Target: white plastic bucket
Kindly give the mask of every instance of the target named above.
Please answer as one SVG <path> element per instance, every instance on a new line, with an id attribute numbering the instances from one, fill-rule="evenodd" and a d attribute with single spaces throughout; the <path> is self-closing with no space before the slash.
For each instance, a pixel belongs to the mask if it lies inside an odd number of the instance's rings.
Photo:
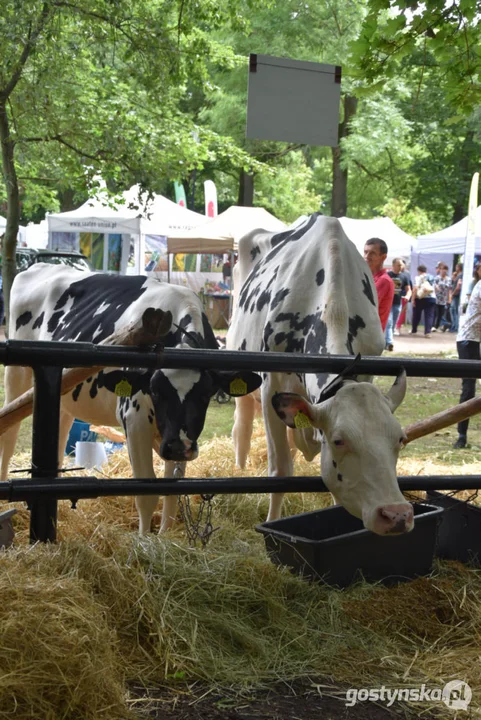
<path id="1" fill-rule="evenodd" d="M 91 468 L 101 465 L 107 461 L 107 455 L 103 443 L 99 442 L 89 442 L 77 441 L 75 449 L 75 463 L 86 468 Z"/>

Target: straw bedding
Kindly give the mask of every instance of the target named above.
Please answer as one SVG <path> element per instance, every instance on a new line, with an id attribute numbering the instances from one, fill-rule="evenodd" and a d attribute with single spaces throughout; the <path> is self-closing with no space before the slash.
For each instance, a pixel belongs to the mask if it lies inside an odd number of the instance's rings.
<path id="1" fill-rule="evenodd" d="M 220 526 L 205 550 L 188 548 L 181 524 L 167 537 L 137 538 L 137 516 L 133 498 L 107 498 L 80 502 L 75 512 L 63 501 L 59 508 L 59 545 L 28 547 L 28 513 L 19 504 L 15 546 L 0 554 L 0 717 L 28 718 L 131 718 L 128 682 L 170 684 L 200 680 L 226 688 L 245 689 L 303 677 L 356 687 L 442 685 L 452 679 L 467 680 L 476 699 L 481 691 L 480 663 L 481 617 L 481 572 L 455 563 L 436 563 L 434 575 L 388 589 L 363 583 L 344 591 L 306 582 L 269 563 L 261 538 L 252 528 L 266 516 L 268 497 L 252 496 L 218 496 L 214 501 L 214 526 Z M 259 423 L 254 434 L 251 464 L 246 471 L 234 470 L 230 439 L 221 437 L 203 446 L 200 459 L 188 466 L 190 476 L 264 475 L 266 471 L 266 449 Z M 327 495 L 298 494 L 287 496 L 285 513 L 299 513 L 329 503 Z M 400 460 L 399 474 L 448 472 L 448 468 Z M 119 453 L 106 469 L 110 476 L 130 476 L 127 453 Z M 297 461 L 296 473 L 317 475 L 319 465 Z M 26 457 L 17 456 L 18 467 L 25 467 Z M 475 472 L 466 465 L 459 472 Z"/>

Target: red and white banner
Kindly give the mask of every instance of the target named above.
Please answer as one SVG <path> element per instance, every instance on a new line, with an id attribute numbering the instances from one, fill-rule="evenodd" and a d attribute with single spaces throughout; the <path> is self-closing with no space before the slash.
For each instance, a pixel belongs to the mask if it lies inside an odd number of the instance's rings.
<path id="1" fill-rule="evenodd" d="M 205 215 L 210 218 L 214 218 L 218 215 L 217 197 L 217 193 L 215 183 L 210 180 L 204 181 L 205 208 Z"/>

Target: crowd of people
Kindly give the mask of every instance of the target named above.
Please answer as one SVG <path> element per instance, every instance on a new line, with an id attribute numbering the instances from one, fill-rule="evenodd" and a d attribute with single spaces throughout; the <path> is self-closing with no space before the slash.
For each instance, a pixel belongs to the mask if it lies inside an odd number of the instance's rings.
<path id="1" fill-rule="evenodd" d="M 413 282 L 401 258 L 395 258 L 392 263 L 392 269 L 387 271 L 384 267 L 388 252 L 387 244 L 380 238 L 372 238 L 366 242 L 364 249 L 364 257 L 372 272 L 378 296 L 378 310 L 382 328 L 385 333 L 386 350 L 394 351 L 393 337 L 400 334 L 402 326 L 405 320 L 408 303 L 412 302 L 412 323 L 410 334 L 416 335 L 422 319 L 424 324 L 424 338 L 430 338 L 432 332 L 447 332 L 456 333 L 456 345 L 459 359 L 481 360 L 480 346 L 481 338 L 481 263 L 476 263 L 468 290 L 466 307 L 460 308 L 461 292 L 463 280 L 463 264 L 457 263 L 453 273 L 443 261 L 437 264 L 434 277 L 424 265 L 419 265 Z M 462 382 L 460 404 L 475 397 L 476 385 L 476 378 L 464 378 Z M 467 435 L 469 420 L 459 422 L 457 428 L 458 436 L 453 448 L 460 449 L 467 447 Z M 459 327 L 460 309 L 465 313 L 464 323 Z"/>

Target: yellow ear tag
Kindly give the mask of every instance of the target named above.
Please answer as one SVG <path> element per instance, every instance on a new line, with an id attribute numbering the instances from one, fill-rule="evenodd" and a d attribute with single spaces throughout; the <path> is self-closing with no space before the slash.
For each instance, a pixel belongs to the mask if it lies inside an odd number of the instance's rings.
<path id="1" fill-rule="evenodd" d="M 132 386 L 127 379 L 123 379 L 116 384 L 115 389 L 115 395 L 121 397 L 131 397 L 132 393 Z"/>
<path id="2" fill-rule="evenodd" d="M 232 380 L 229 387 L 229 391 L 230 395 L 237 396 L 241 396 L 247 394 L 247 383 L 240 378 L 235 378 L 237 379 Z"/>
<path id="3" fill-rule="evenodd" d="M 304 412 L 298 411 L 294 417 L 294 424 L 297 429 L 302 429 L 312 427 L 312 424 L 309 418 Z"/>

